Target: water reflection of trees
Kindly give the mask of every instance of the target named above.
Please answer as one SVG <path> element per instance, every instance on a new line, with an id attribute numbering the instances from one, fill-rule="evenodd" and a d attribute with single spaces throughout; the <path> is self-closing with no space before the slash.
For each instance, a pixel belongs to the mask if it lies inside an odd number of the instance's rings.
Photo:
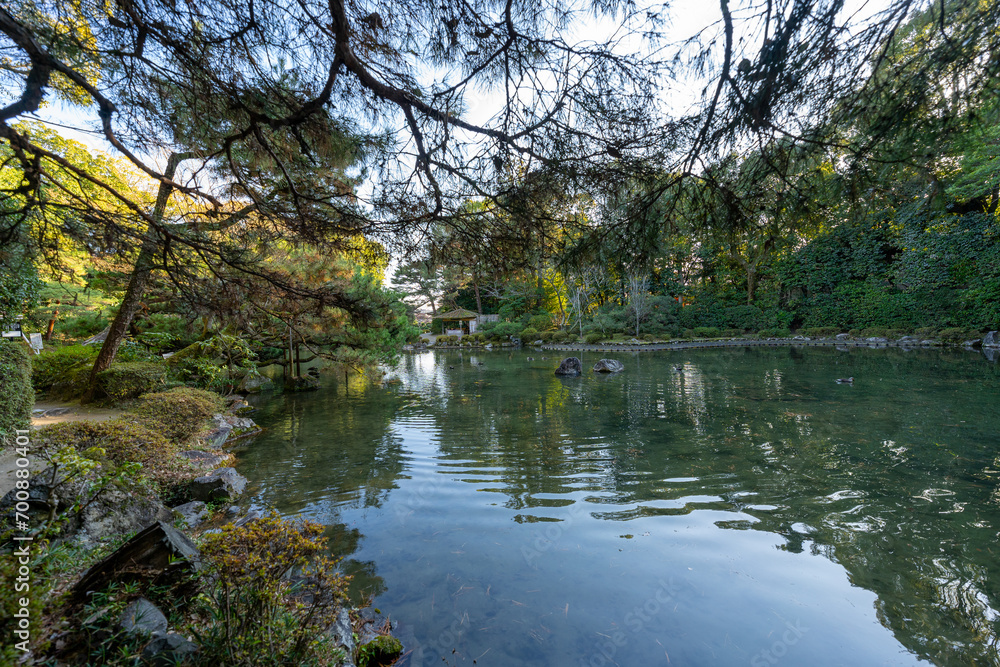
<path id="1" fill-rule="evenodd" d="M 521 355 L 485 357 L 486 368 L 453 355 L 440 362 L 445 400 L 427 406 L 436 421 L 441 455 L 494 471 L 496 488 L 525 521 L 550 518 L 545 509 L 578 501 L 583 489 L 590 504 L 610 507 L 593 515 L 611 519 L 725 508 L 740 513 L 724 528 L 761 530 L 783 536 L 787 551 L 809 550 L 842 564 L 854 583 L 878 595 L 878 617 L 909 650 L 936 662 L 997 661 L 1000 569 L 996 561 L 998 475 L 994 442 L 1000 419 L 988 400 L 957 403 L 942 398 L 956 391 L 975 397 L 979 383 L 997 390 L 999 373 L 996 365 L 971 363 L 962 354 L 745 348 L 697 353 L 675 353 L 667 357 L 616 354 L 629 368 L 627 375 L 563 380 L 551 375 L 556 361 L 528 363 Z M 854 386 L 836 385 L 835 377 L 855 376 Z"/>

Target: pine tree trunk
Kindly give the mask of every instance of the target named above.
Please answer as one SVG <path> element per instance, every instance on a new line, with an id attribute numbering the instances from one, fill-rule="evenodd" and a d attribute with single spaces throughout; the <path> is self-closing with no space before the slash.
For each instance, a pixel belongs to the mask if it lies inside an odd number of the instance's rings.
<path id="1" fill-rule="evenodd" d="M 110 327 L 106 338 L 91 370 L 86 391 L 80 402 L 89 403 L 94 399 L 97 387 L 97 375 L 111 366 L 122 343 L 127 335 L 134 316 L 140 307 L 142 298 L 148 285 L 159 243 L 156 231 L 152 225 L 146 230 L 141 248 L 132 272 L 128 285 L 117 314 Z M 171 185 L 161 182 L 152 218 L 155 225 L 160 224 L 164 217 L 167 203 L 173 190 Z M 188 156 L 173 153 L 170 158 L 164 175 L 168 180 L 172 180 L 178 164 Z"/>

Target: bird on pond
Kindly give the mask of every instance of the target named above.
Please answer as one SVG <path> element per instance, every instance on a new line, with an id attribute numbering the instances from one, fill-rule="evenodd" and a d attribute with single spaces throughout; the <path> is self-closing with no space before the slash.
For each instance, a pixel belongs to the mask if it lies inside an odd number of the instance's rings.
<path id="1" fill-rule="evenodd" d="M 835 381 L 839 384 L 853 384 L 854 379 L 853 376 L 852 377 L 844 378 L 839 378 Z"/>
<path id="2" fill-rule="evenodd" d="M 453 365 L 449 365 L 449 369 L 453 369 L 456 367 Z"/>
<path id="3" fill-rule="evenodd" d="M 681 373 L 681 375 L 684 371 L 683 366 L 679 365 L 677 366 L 675 366 L 674 369 L 677 373 Z"/>
<path id="4" fill-rule="evenodd" d="M 534 358 L 530 356 L 529 356 L 525 358 L 527 359 L 525 360 L 530 361 L 534 361 Z"/>

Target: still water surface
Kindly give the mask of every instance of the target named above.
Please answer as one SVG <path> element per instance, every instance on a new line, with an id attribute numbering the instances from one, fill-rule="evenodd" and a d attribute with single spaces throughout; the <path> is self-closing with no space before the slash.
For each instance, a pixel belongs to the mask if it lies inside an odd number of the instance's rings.
<path id="1" fill-rule="evenodd" d="M 254 418 L 268 430 L 239 455 L 238 469 L 252 480 L 254 505 L 323 523 L 360 591 L 398 622 L 410 665 L 828 665 L 1000 665 L 1000 365 L 968 353 L 931 351 L 738 348 L 647 353 L 584 353 L 585 369 L 603 355 L 626 364 L 620 375 L 555 378 L 559 352 L 427 352 L 404 357 L 387 388 L 331 378 L 319 393 L 281 396 L 264 402 Z M 837 385 L 835 378 L 854 376 L 854 385 Z"/>

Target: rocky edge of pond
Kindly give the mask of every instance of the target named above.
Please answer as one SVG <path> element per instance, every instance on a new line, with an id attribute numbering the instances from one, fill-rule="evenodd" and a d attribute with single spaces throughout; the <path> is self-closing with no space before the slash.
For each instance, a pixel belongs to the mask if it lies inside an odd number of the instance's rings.
<path id="1" fill-rule="evenodd" d="M 191 639 L 169 630 L 167 617 L 143 595 L 151 587 L 177 583 L 202 567 L 198 547 L 185 531 L 198 529 L 214 515 L 223 520 L 202 534 L 219 531 L 224 522 L 243 527 L 265 515 L 254 510 L 244 513 L 235 503 L 245 491 L 249 481 L 232 467 L 222 465 L 232 457 L 225 448 L 260 433 L 262 429 L 244 413 L 251 410 L 241 395 L 228 398 L 228 412 L 213 415 L 210 428 L 195 438 L 201 447 L 178 453 L 206 473 L 189 480 L 188 501 L 170 508 L 160 501 L 110 485 L 89 501 L 65 530 L 63 540 L 71 540 L 87 548 L 94 548 L 100 540 L 135 532 L 134 536 L 108 556 L 89 568 L 71 588 L 70 599 L 79 602 L 112 584 L 138 583 L 140 595 L 110 624 L 130 637 L 146 642 L 141 654 L 145 665 L 184 665 L 199 648 Z M 402 652 L 400 641 L 384 633 L 387 626 L 367 609 L 341 609 L 337 621 L 324 631 L 344 654 L 340 666 L 354 667 L 354 656 L 363 651 L 370 665 L 391 664 Z M 87 495 L 87 480 L 66 480 L 61 473 L 50 468 L 32 476 L 29 482 L 29 515 L 50 515 L 54 509 L 71 507 Z M 0 513 L 12 514 L 16 501 L 14 489 L 0 499 Z M 83 621 L 84 625 L 95 623 L 105 611 Z"/>

